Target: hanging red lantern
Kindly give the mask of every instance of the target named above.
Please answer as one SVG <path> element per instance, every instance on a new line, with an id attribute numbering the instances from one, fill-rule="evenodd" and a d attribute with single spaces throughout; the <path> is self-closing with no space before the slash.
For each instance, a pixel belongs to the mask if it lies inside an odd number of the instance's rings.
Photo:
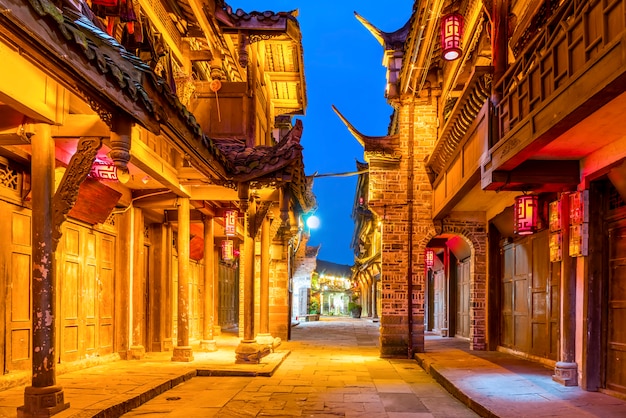
<path id="1" fill-rule="evenodd" d="M 514 214 L 515 222 L 514 229 L 516 234 L 521 235 L 527 235 L 535 233 L 538 228 L 538 196 L 534 195 L 524 195 L 515 197 L 515 207 Z"/>
<path id="2" fill-rule="evenodd" d="M 234 260 L 234 244 L 233 240 L 224 240 L 221 247 L 222 251 L 222 260 L 226 261 L 230 261 Z"/>
<path id="3" fill-rule="evenodd" d="M 103 161 L 99 160 L 95 160 L 93 164 L 89 173 L 89 176 L 95 179 L 102 180 L 118 180 L 118 172 L 117 168 L 113 162 Z"/>
<path id="4" fill-rule="evenodd" d="M 425 252 L 425 263 L 427 268 L 432 268 L 434 265 L 434 257 L 435 257 L 433 249 L 427 248 Z"/>
<path id="5" fill-rule="evenodd" d="M 458 59 L 462 52 L 461 45 L 461 41 L 463 26 L 463 16 L 456 12 L 443 16 L 441 23 L 441 45 L 443 57 L 446 60 L 450 61 Z"/>
<path id="6" fill-rule="evenodd" d="M 225 236 L 232 236 L 236 235 L 236 227 L 238 212 L 234 210 L 226 210 L 224 213 L 224 220 Z"/>

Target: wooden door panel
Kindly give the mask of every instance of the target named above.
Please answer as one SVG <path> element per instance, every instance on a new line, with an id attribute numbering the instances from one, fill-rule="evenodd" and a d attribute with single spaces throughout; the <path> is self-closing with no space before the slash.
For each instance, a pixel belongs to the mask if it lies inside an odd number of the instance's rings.
<path id="1" fill-rule="evenodd" d="M 30 368 L 32 344 L 31 336 L 32 318 L 32 300 L 31 293 L 32 271 L 31 232 L 32 224 L 30 211 L 22 208 L 16 208 L 12 205 L 3 203 L 4 208 L 10 216 L 2 217 L 0 223 L 1 229 L 5 232 L 1 235 L 7 239 L 6 251 L 3 255 L 7 263 L 6 270 L 5 286 L 6 292 L 5 316 L 8 320 L 5 330 L 4 370 L 8 371 L 21 370 Z"/>
<path id="2" fill-rule="evenodd" d="M 457 310 L 456 335 L 467 338 L 469 338 L 470 328 L 470 302 L 470 284 L 471 280 L 470 273 L 470 261 L 466 261 L 459 264 L 457 268 L 457 290 L 456 294 L 457 298 L 456 302 Z"/>
<path id="3" fill-rule="evenodd" d="M 113 347 L 113 324 L 114 272 L 113 267 L 115 238 L 92 230 L 88 227 L 68 222 L 64 227 L 62 243 L 59 247 L 59 264 L 56 268 L 59 273 L 61 350 L 60 355 L 62 362 L 74 361 L 97 355 L 111 354 Z"/>
<path id="4" fill-rule="evenodd" d="M 62 338 L 61 359 L 64 361 L 74 361 L 79 359 L 79 306 L 79 294 L 78 290 L 80 277 L 79 274 L 79 264 L 72 260 L 65 260 L 62 267 L 63 275 L 62 280 L 62 284 L 60 288 L 62 312 Z"/>
<path id="5" fill-rule="evenodd" d="M 626 228 L 623 221 L 615 228 L 611 228 L 609 235 L 610 257 L 610 273 L 608 289 L 608 317 L 606 359 L 607 363 L 606 372 L 606 388 L 626 394 L 626 242 L 623 238 L 626 234 Z"/>
<path id="6" fill-rule="evenodd" d="M 114 291 L 114 270 L 115 238 L 107 235 L 102 235 L 99 240 L 98 248 L 99 252 L 98 256 L 99 262 L 98 275 L 96 281 L 96 286 L 98 301 L 98 319 L 97 344 L 98 350 L 101 355 L 109 354 L 113 352 Z"/>
<path id="7" fill-rule="evenodd" d="M 10 344 L 10 349 L 9 353 L 10 359 L 9 370 L 16 370 L 28 368 L 31 357 L 31 343 L 32 310 L 31 303 L 31 280 L 32 262 L 30 254 L 22 254 L 14 252 L 11 255 L 11 264 L 10 277 L 12 282 L 11 289 L 10 303 L 7 305 L 11 308 L 8 313 L 10 320 L 10 335 L 8 339 Z"/>

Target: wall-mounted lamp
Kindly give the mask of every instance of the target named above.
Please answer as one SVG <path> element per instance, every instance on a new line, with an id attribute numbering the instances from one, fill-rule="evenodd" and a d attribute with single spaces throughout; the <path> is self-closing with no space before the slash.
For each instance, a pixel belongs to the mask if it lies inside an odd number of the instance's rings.
<path id="1" fill-rule="evenodd" d="M 223 240 L 222 243 L 221 247 L 222 253 L 222 260 L 227 262 L 230 261 L 234 260 L 234 244 L 233 240 Z"/>
<path id="2" fill-rule="evenodd" d="M 460 14 L 455 12 L 443 16 L 441 22 L 441 45 L 443 57 L 445 60 L 450 61 L 458 59 L 462 53 L 461 44 L 461 40 L 463 28 L 463 16 Z"/>
<path id="3" fill-rule="evenodd" d="M 226 210 L 224 213 L 224 222 L 225 234 L 228 236 L 232 236 L 236 235 L 236 228 L 238 213 L 236 210 Z"/>
<path id="4" fill-rule="evenodd" d="M 435 257 L 433 249 L 427 248 L 425 251 L 425 263 L 427 268 L 432 268 L 434 265 L 434 257 Z"/>
<path id="5" fill-rule="evenodd" d="M 538 202 L 538 195 L 522 195 L 515 198 L 514 219 L 514 230 L 517 235 L 528 235 L 537 232 L 538 226 L 538 213 L 539 209 Z"/>

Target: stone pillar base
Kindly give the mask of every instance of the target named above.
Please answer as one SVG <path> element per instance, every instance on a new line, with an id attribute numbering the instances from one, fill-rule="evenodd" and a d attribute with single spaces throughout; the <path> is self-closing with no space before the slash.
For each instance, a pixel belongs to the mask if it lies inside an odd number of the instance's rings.
<path id="1" fill-rule="evenodd" d="M 261 345 L 256 342 L 256 340 L 242 340 L 238 346 L 235 351 L 236 355 L 236 364 L 259 364 L 261 359 L 269 354 L 270 354 L 271 350 L 269 346 L 265 345 Z"/>
<path id="2" fill-rule="evenodd" d="M 577 377 L 577 363 L 557 362 L 555 366 L 555 373 L 552 377 L 553 380 L 565 386 L 578 386 Z"/>
<path id="3" fill-rule="evenodd" d="M 262 333 L 257 335 L 255 340 L 261 345 L 264 345 L 269 346 L 272 352 L 280 345 L 282 341 L 279 337 L 274 338 L 271 334 L 267 333 Z"/>
<path id="4" fill-rule="evenodd" d="M 130 347 L 129 352 L 128 358 L 131 360 L 138 360 L 144 358 L 146 353 L 145 347 L 141 345 L 135 345 Z"/>
<path id="5" fill-rule="evenodd" d="M 166 351 L 172 351 L 174 346 L 172 338 L 167 338 L 163 340 L 163 350 Z"/>
<path id="6" fill-rule="evenodd" d="M 216 341 L 214 339 L 210 340 L 201 340 L 200 345 L 200 350 L 204 352 L 213 352 L 217 351 Z"/>
<path id="7" fill-rule="evenodd" d="M 173 355 L 170 361 L 186 362 L 190 362 L 194 360 L 192 347 L 188 346 L 176 346 L 173 350 Z"/>
<path id="8" fill-rule="evenodd" d="M 64 394 L 61 386 L 35 387 L 29 386 L 25 388 L 24 397 L 24 406 L 17 407 L 17 414 L 18 418 L 34 418 L 49 417 L 62 411 L 69 408 L 70 404 L 64 402 Z"/>
<path id="9" fill-rule="evenodd" d="M 213 335 L 216 336 L 220 336 L 222 334 L 221 330 L 221 326 L 217 325 L 214 325 L 213 328 Z"/>

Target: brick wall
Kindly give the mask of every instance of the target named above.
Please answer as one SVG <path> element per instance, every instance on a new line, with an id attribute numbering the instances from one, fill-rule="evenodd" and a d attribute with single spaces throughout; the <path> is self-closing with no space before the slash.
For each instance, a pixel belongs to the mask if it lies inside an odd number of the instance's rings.
<path id="1" fill-rule="evenodd" d="M 381 357 L 406 357 L 424 350 L 424 289 L 423 238 L 434 234 L 431 212 L 432 190 L 426 171 L 424 161 L 433 149 L 437 133 L 437 117 L 435 99 L 426 98 L 402 102 L 399 106 L 399 141 L 392 154 L 402 156 L 394 161 L 379 157 L 380 153 L 365 153 L 370 166 L 369 206 L 383 221 L 382 269 L 380 327 Z"/>
<path id="2" fill-rule="evenodd" d="M 432 218 L 432 188 L 426 171 L 425 162 L 432 151 L 437 138 L 437 113 L 434 99 L 425 98 L 402 102 L 399 106 L 399 142 L 391 154 L 402 156 L 398 158 L 387 158 L 378 151 L 365 149 L 365 155 L 370 165 L 369 206 L 383 221 L 382 269 L 380 327 L 381 357 L 405 357 L 424 350 L 425 281 L 424 250 L 431 239 L 441 233 L 450 233 L 463 237 L 471 248 L 470 349 L 485 350 L 486 326 L 486 259 L 487 243 L 486 222 L 483 214 L 469 213 L 452 213 L 435 227 Z M 412 315 L 409 315 L 409 294 L 411 295 Z"/>

